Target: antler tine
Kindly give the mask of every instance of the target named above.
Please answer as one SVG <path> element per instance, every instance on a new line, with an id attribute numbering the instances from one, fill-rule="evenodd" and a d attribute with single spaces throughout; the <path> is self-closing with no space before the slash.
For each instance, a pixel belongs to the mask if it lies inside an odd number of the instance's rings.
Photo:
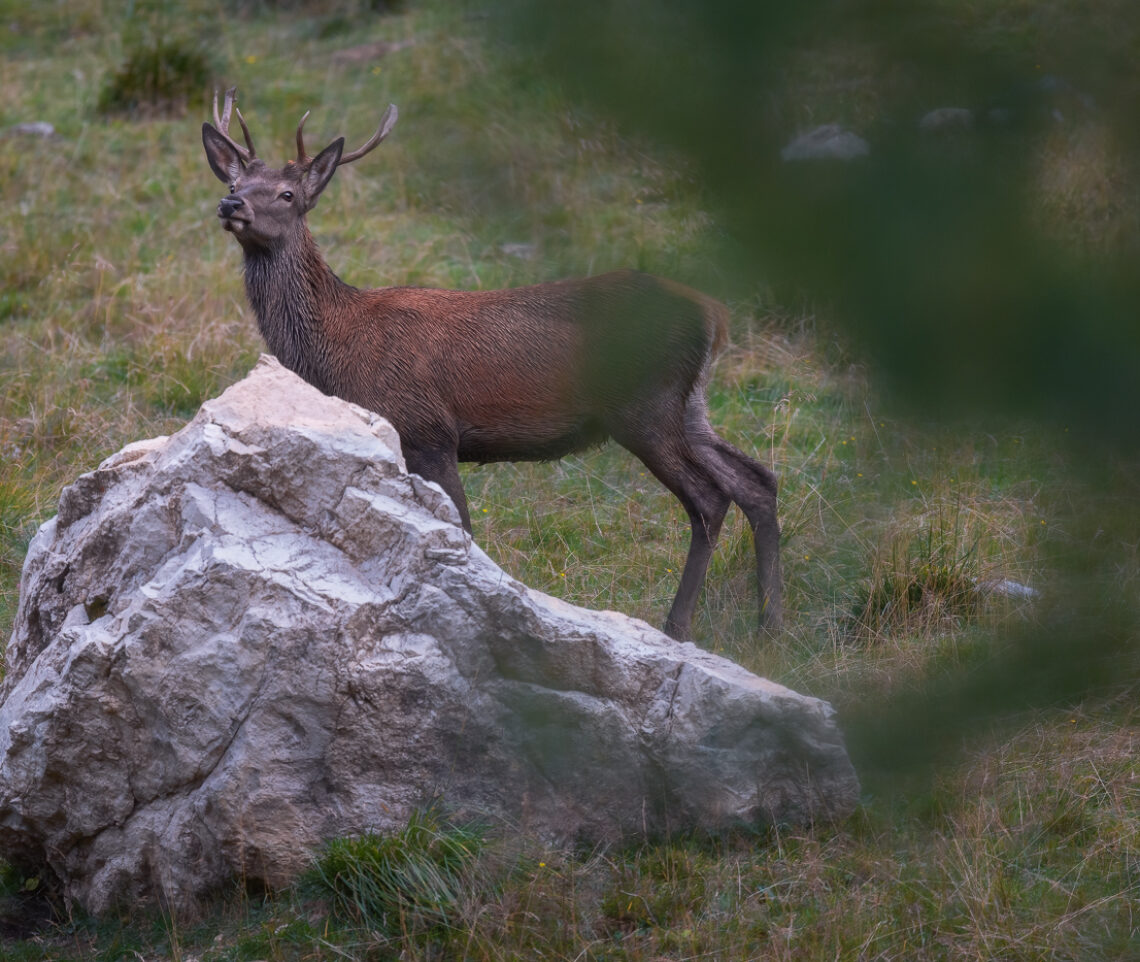
<path id="1" fill-rule="evenodd" d="M 356 150 L 341 156 L 338 166 L 355 161 L 371 151 L 390 133 L 398 118 L 398 111 L 396 105 L 390 104 L 385 113 L 376 132 L 363 146 Z"/>
<path id="2" fill-rule="evenodd" d="M 235 104 L 234 109 L 242 129 L 244 138 L 248 146 L 249 159 L 255 158 L 255 150 L 249 130 L 239 108 Z"/>
<path id="3" fill-rule="evenodd" d="M 296 134 L 297 152 L 298 152 L 297 163 L 302 164 L 309 158 L 305 150 L 303 139 L 303 127 L 311 111 L 306 111 L 299 122 Z"/>
<path id="4" fill-rule="evenodd" d="M 218 89 L 215 88 L 213 94 L 213 109 L 214 123 L 219 132 L 227 130 L 230 119 L 230 114 L 232 103 L 232 95 L 236 92 L 236 88 L 227 89 L 224 110 L 224 117 L 219 117 L 218 104 Z"/>
<path id="5" fill-rule="evenodd" d="M 218 110 L 218 90 L 214 89 L 213 110 L 215 128 L 238 153 L 246 164 L 255 157 L 255 151 L 250 134 L 240 111 L 236 106 L 236 87 L 231 87 L 225 93 L 225 99 L 223 109 L 220 117 Z M 248 149 L 240 146 L 229 136 L 229 127 L 231 115 L 236 112 Z"/>

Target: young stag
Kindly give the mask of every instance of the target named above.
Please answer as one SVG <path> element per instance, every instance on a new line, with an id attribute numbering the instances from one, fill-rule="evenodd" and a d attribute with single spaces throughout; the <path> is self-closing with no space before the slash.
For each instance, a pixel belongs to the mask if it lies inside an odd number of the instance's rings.
<path id="1" fill-rule="evenodd" d="M 217 207 L 221 224 L 243 247 L 245 288 L 267 346 L 283 364 L 321 390 L 386 416 L 398 431 L 409 470 L 439 484 L 455 503 L 466 529 L 471 526 L 457 461 L 551 460 L 612 438 L 633 453 L 681 501 L 691 521 L 691 545 L 664 631 L 677 638 L 689 638 L 695 605 L 729 502 L 740 505 L 753 528 L 762 626 L 774 629 L 782 620 L 775 474 L 719 437 L 708 423 L 704 393 L 711 357 L 726 339 L 726 309 L 718 302 L 676 283 L 631 271 L 505 290 L 469 292 L 401 287 L 361 290 L 344 283 L 326 265 L 305 221 L 339 165 L 361 159 L 386 137 L 396 122 L 397 109 L 390 105 L 370 141 L 348 154 L 340 137 L 312 158 L 305 151 L 302 119 L 297 130 L 297 159 L 276 170 L 259 159 L 231 88 L 220 117 L 215 94 L 214 125 L 203 124 L 203 142 L 211 170 L 230 188 Z M 240 120 L 245 148 L 228 135 L 231 112 Z"/>

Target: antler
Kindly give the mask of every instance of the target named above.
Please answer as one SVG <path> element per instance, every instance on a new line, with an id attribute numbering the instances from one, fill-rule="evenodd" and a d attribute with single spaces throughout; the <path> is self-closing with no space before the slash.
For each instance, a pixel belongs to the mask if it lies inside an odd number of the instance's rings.
<path id="1" fill-rule="evenodd" d="M 215 127 L 247 165 L 256 156 L 254 146 L 247 126 L 236 104 L 237 87 L 232 87 L 225 91 L 224 107 L 220 118 L 218 110 L 218 92 L 215 88 L 213 102 L 213 111 Z M 229 127 L 231 116 L 231 112 L 237 115 L 248 149 L 239 146 L 229 135 Z M 300 144 L 300 130 L 298 130 L 298 140 Z"/>
<path id="2" fill-rule="evenodd" d="M 382 118 L 378 128 L 372 137 L 361 148 L 346 154 L 342 154 L 337 166 L 352 162 L 359 159 L 372 150 L 390 133 L 398 118 L 398 111 L 396 105 L 390 104 Z M 297 135 L 300 136 L 300 128 Z"/>
<path id="3" fill-rule="evenodd" d="M 302 165 L 309 159 L 304 146 L 302 130 L 305 123 L 311 111 L 306 111 L 299 123 L 296 134 L 297 152 L 298 152 L 297 163 Z"/>
<path id="4" fill-rule="evenodd" d="M 361 147 L 355 151 L 342 155 L 337 166 L 357 160 L 372 150 L 390 133 L 398 118 L 398 110 L 394 104 L 390 104 L 385 113 L 375 134 Z M 306 152 L 303 139 L 303 127 L 311 112 L 307 110 L 299 122 L 296 134 L 297 152 L 297 164 L 304 164 L 310 159 Z"/>

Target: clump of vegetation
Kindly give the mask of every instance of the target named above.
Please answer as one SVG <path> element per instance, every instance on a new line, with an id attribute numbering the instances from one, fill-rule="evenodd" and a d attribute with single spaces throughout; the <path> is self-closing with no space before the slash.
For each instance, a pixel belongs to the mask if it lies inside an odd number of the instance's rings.
<path id="1" fill-rule="evenodd" d="M 849 633 L 858 640 L 912 635 L 925 636 L 958 628 L 975 617 L 981 609 L 980 566 L 977 541 L 964 542 L 962 529 L 956 518 L 939 510 L 933 517 L 920 520 L 915 526 L 892 531 L 870 565 L 870 573 L 857 590 L 848 625 Z"/>
<path id="2" fill-rule="evenodd" d="M 106 75 L 96 107 L 101 114 L 123 113 L 146 116 L 182 116 L 190 104 L 203 100 L 210 86 L 213 73 L 211 62 L 200 42 L 186 34 L 185 19 L 173 14 L 167 5 L 149 0 L 142 0 L 130 11 L 124 33 L 124 58 L 119 68 Z"/>
<path id="3" fill-rule="evenodd" d="M 25 871 L 0 861 L 0 936 L 7 934 L 28 937 L 32 936 L 47 923 L 60 914 L 62 907 L 57 893 L 45 884 L 40 874 Z"/>
<path id="4" fill-rule="evenodd" d="M 183 114 L 191 101 L 201 99 L 210 85 L 211 69 L 207 57 L 198 47 L 185 41 L 161 39 L 132 48 L 120 68 L 107 78 L 99 98 L 98 108 L 101 113 L 139 113 L 150 116 L 155 115 L 175 116 Z"/>
<path id="5" fill-rule="evenodd" d="M 334 912 L 344 920 L 368 930 L 383 932 L 393 937 L 453 927 L 458 920 L 469 868 L 483 847 L 484 835 L 478 827 L 450 825 L 435 811 L 413 813 L 405 829 L 389 835 L 370 833 L 357 837 L 337 839 L 329 843 L 311 871 L 311 879 L 331 897 Z"/>
<path id="6" fill-rule="evenodd" d="M 370 13 L 383 14 L 404 13 L 410 5 L 409 0 L 227 0 L 227 7 L 242 16 L 253 16 L 285 12 L 313 16 L 329 16 L 340 22 L 347 24 L 353 20 Z"/>

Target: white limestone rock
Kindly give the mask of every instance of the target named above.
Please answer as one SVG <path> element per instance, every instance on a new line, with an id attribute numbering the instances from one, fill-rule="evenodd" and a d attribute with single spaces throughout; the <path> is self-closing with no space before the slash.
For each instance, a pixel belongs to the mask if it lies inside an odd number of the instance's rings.
<path id="1" fill-rule="evenodd" d="M 401 826 L 414 808 L 436 801 L 461 816 L 498 820 L 555 840 L 605 840 L 684 827 L 839 818 L 853 809 L 859 788 L 829 708 L 619 614 L 582 610 L 529 589 L 505 574 L 469 539 L 443 491 L 406 471 L 395 430 L 377 415 L 318 392 L 265 357 L 248 377 L 208 403 L 178 434 L 130 445 L 63 491 L 58 516 L 43 525 L 30 546 L 0 700 L 0 858 L 54 872 L 67 895 L 94 913 L 146 898 L 185 908 L 235 876 L 287 884 L 326 838 Z"/>

